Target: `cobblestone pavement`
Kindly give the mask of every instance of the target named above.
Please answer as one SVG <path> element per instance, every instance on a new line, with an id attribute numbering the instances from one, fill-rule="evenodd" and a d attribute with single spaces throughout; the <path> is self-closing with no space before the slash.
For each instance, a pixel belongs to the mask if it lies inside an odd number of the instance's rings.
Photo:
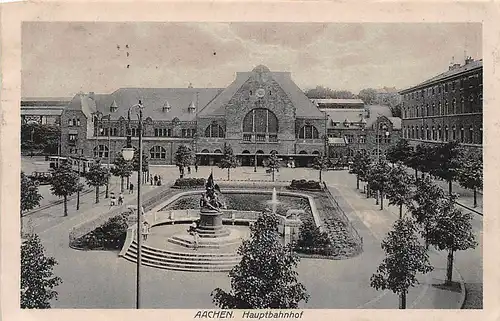
<path id="1" fill-rule="evenodd" d="M 339 202 L 365 241 L 363 254 L 351 259 L 338 261 L 310 259 L 302 259 L 298 268 L 299 276 L 311 295 L 310 301 L 303 306 L 306 308 L 397 308 L 397 297 L 391 293 L 376 291 L 369 286 L 369 278 L 383 258 L 380 242 L 387 232 L 397 215 L 390 210 L 379 211 L 373 200 L 368 200 L 355 189 L 355 177 L 343 171 L 330 171 L 322 174 L 334 195 L 340 195 Z M 53 255 L 59 263 L 54 271 L 65 281 L 58 287 L 59 299 L 52 304 L 56 308 L 133 308 L 135 301 L 135 264 L 118 257 L 116 252 L 100 251 L 79 251 L 68 248 L 68 232 L 75 225 L 93 218 L 109 207 L 104 200 L 99 207 L 91 203 L 95 194 L 84 195 L 86 204 L 79 213 L 73 213 L 61 220 L 46 218 L 49 223 L 40 223 L 36 230 L 40 235 L 49 255 Z M 170 271 L 144 267 L 141 280 L 144 308 L 213 308 L 210 292 L 217 287 L 228 288 L 230 284 L 227 273 L 194 273 Z M 456 308 L 461 294 L 437 286 L 445 276 L 442 256 L 438 253 L 432 253 L 431 258 L 438 268 L 435 273 L 420 278 L 422 284 L 411 290 L 408 296 L 408 306 L 416 308 Z M 482 275 L 482 264 L 478 266 L 477 258 L 466 253 L 458 253 L 456 263 L 460 273 L 472 280 Z M 270 180 L 270 175 L 261 167 L 256 174 L 250 166 L 231 170 L 231 178 L 241 180 Z M 299 178 L 318 179 L 318 170 L 284 168 L 276 175 L 276 179 L 283 181 Z M 178 170 L 173 167 L 152 167 L 152 174 L 160 174 L 165 184 L 178 178 Z M 215 180 L 227 179 L 227 170 L 200 166 L 198 173 L 192 172 L 191 177 L 207 177 L 213 169 Z M 62 206 L 56 206 L 51 212 L 54 217 L 62 215 Z M 477 270 L 469 275 L 462 273 L 462 268 L 472 271 L 471 266 Z M 144 186 L 144 193 L 156 187 Z M 459 277 L 456 272 L 454 278 L 459 282 Z"/>

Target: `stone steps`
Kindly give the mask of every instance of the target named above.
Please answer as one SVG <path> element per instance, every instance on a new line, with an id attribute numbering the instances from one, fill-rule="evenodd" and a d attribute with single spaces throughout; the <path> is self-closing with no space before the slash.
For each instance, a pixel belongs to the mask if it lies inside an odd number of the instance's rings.
<path id="1" fill-rule="evenodd" d="M 202 252 L 198 253 L 180 252 L 176 252 L 143 246 L 141 254 L 141 261 L 143 265 L 158 268 L 181 271 L 204 272 L 226 272 L 231 270 L 242 258 L 235 253 L 212 253 Z M 134 240 L 124 256 L 125 259 L 133 262 L 137 262 L 137 244 Z"/>

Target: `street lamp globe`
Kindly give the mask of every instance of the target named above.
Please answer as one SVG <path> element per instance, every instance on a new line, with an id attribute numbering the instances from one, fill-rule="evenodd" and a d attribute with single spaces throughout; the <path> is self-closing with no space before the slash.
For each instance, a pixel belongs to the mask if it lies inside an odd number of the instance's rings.
<path id="1" fill-rule="evenodd" d="M 131 147 L 126 147 L 122 149 L 122 155 L 125 160 L 128 161 L 132 160 L 134 155 L 134 149 Z"/>

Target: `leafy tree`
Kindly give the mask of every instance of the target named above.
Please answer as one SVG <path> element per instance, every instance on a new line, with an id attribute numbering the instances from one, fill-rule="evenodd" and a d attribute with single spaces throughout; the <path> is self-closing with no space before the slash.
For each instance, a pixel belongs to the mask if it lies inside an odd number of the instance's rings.
<path id="1" fill-rule="evenodd" d="M 23 171 L 21 173 L 21 184 L 20 207 L 20 211 L 21 217 L 24 212 L 29 211 L 35 208 L 35 207 L 39 206 L 40 202 L 43 197 L 39 192 L 38 187 L 38 182 L 35 181 L 26 176 Z M 21 218 L 21 231 L 23 231 L 23 223 Z"/>
<path id="2" fill-rule="evenodd" d="M 391 168 L 388 163 L 384 161 L 380 161 L 371 167 L 370 171 L 369 169 L 368 179 L 370 187 L 371 188 L 379 191 L 380 195 L 379 194 L 380 200 L 380 209 L 383 210 L 383 206 L 384 192 L 389 189 L 389 175 Z"/>
<path id="3" fill-rule="evenodd" d="M 302 300 L 307 301 L 309 297 L 304 286 L 297 281 L 298 274 L 295 270 L 300 258 L 291 250 L 294 245 L 282 246 L 277 229 L 278 225 L 277 216 L 270 211 L 265 211 L 257 220 L 251 228 L 251 239 L 244 240 L 237 253 L 242 256 L 241 262 L 232 269 L 229 274 L 231 281 L 231 292 L 226 292 L 218 287 L 212 292 L 213 302 L 219 307 L 225 309 L 254 309 L 277 308 L 283 309 L 296 308 Z"/>
<path id="4" fill-rule="evenodd" d="M 375 89 L 371 88 L 366 88 L 368 89 L 363 89 L 359 92 L 358 97 L 366 104 L 371 104 L 375 103 L 377 97 L 377 93 Z"/>
<path id="5" fill-rule="evenodd" d="M 408 205 L 411 200 L 412 194 L 412 188 L 413 180 L 411 176 L 407 173 L 405 168 L 399 161 L 395 166 L 390 169 L 389 176 L 388 188 L 386 193 L 390 205 L 395 205 L 399 206 L 400 213 L 399 214 L 399 218 L 402 218 L 402 213 L 403 205 Z"/>
<path id="6" fill-rule="evenodd" d="M 230 179 L 230 169 L 236 167 L 238 163 L 236 158 L 233 153 L 232 147 L 228 144 L 224 144 L 224 149 L 222 158 L 218 165 L 218 167 L 223 169 L 227 168 L 228 178 L 228 182 Z"/>
<path id="7" fill-rule="evenodd" d="M 270 157 L 268 159 L 268 167 L 271 169 L 272 173 L 272 180 L 274 183 L 275 177 L 275 170 L 279 168 L 280 166 L 280 162 L 276 152 L 272 152 L 270 155 Z"/>
<path id="8" fill-rule="evenodd" d="M 43 197 L 39 192 L 38 187 L 38 183 L 25 175 L 24 172 L 21 172 L 21 198 L 20 200 L 21 206 L 20 210 L 21 214 L 26 211 L 29 211 L 40 205 L 40 202 Z"/>
<path id="9" fill-rule="evenodd" d="M 57 263 L 54 258 L 45 256 L 44 249 L 39 237 L 35 234 L 31 234 L 22 242 L 21 249 L 21 284 L 20 289 L 21 301 L 21 308 L 26 308 L 30 309 L 34 308 L 43 309 L 50 308 L 50 301 L 57 298 L 58 293 L 53 288 L 63 282 L 60 277 L 54 276 L 53 272 L 53 268 Z"/>
<path id="10" fill-rule="evenodd" d="M 418 224 L 422 225 L 422 235 L 425 239 L 428 245 L 428 236 L 432 224 L 440 211 L 440 207 L 439 203 L 441 199 L 445 197 L 445 192 L 438 186 L 434 184 L 429 176 L 423 178 L 417 179 L 415 183 L 416 189 L 413 194 L 412 201 L 409 205 L 410 211 Z"/>
<path id="11" fill-rule="evenodd" d="M 354 94 L 352 92 L 344 90 L 333 90 L 329 88 L 321 86 L 316 86 L 316 88 L 306 90 L 305 95 L 310 99 L 350 99 L 355 98 Z"/>
<path id="12" fill-rule="evenodd" d="M 118 152 L 120 153 L 117 153 L 115 159 L 113 163 L 114 166 L 110 170 L 112 175 L 116 176 L 121 178 L 121 192 L 125 191 L 124 190 L 124 179 L 125 177 L 129 178 L 132 174 L 133 166 L 132 162 L 124 159 L 122 153 Z"/>
<path id="13" fill-rule="evenodd" d="M 416 175 L 419 169 L 422 173 L 422 177 L 424 173 L 428 173 L 432 172 L 436 165 L 435 161 L 436 157 L 437 147 L 432 146 L 427 144 L 419 144 L 416 148 L 411 161 L 413 164 Z"/>
<path id="14" fill-rule="evenodd" d="M 444 198 L 440 203 L 440 211 L 436 217 L 428 235 L 428 243 L 434 245 L 440 250 L 448 250 L 447 275 L 446 284 L 451 284 L 452 280 L 453 260 L 453 254 L 455 251 L 471 249 L 476 247 L 477 243 L 474 236 L 471 223 L 472 218 L 470 212 L 465 213 L 455 207 L 454 197 L 447 198 Z"/>
<path id="15" fill-rule="evenodd" d="M 401 162 L 406 163 L 411 156 L 413 150 L 406 139 L 400 139 L 396 144 L 391 146 L 388 150 L 387 153 L 386 158 L 389 162 L 394 163 Z"/>
<path id="16" fill-rule="evenodd" d="M 179 168 L 182 177 L 184 171 L 184 167 L 186 167 L 192 164 L 193 160 L 193 154 L 190 148 L 189 148 L 185 145 L 180 145 L 177 150 L 175 154 L 175 160 L 176 164 Z"/>
<path id="17" fill-rule="evenodd" d="M 434 160 L 434 165 L 431 170 L 432 174 L 445 180 L 448 182 L 449 195 L 452 195 L 452 181 L 456 179 L 461 165 L 460 159 L 463 152 L 458 142 L 454 141 L 440 146 L 436 149 Z"/>
<path id="18" fill-rule="evenodd" d="M 322 182 L 322 171 L 328 168 L 329 162 L 329 160 L 327 156 L 318 156 L 314 158 L 314 168 L 318 169 L 319 171 L 319 181 Z"/>
<path id="19" fill-rule="evenodd" d="M 419 283 L 416 277 L 417 273 L 428 273 L 434 268 L 430 265 L 428 255 L 424 246 L 419 243 L 414 223 L 409 217 L 396 220 L 393 229 L 382 242 L 381 247 L 385 251 L 386 256 L 378 268 L 376 273 L 370 278 L 370 286 L 378 290 L 390 290 L 399 296 L 400 300 L 399 309 L 406 309 L 406 295 L 409 289 Z"/>
<path id="20" fill-rule="evenodd" d="M 371 160 L 368 154 L 357 152 L 354 156 L 352 165 L 350 169 L 349 168 L 349 172 L 356 175 L 357 181 L 356 188 L 359 189 L 359 181 L 366 181 L 368 176 L 368 172 L 371 166 Z"/>
<path id="21" fill-rule="evenodd" d="M 27 152 L 32 153 L 37 150 L 47 154 L 56 154 L 58 150 L 59 143 L 60 137 L 60 127 L 56 125 L 46 124 L 31 123 L 21 125 L 21 147 L 23 151 Z"/>
<path id="22" fill-rule="evenodd" d="M 309 221 L 305 221 L 300 228 L 299 234 L 299 238 L 295 246 L 296 249 L 305 248 L 323 248 L 328 246 L 331 244 L 327 233 L 325 232 L 321 232 L 319 228 L 313 222 Z"/>
<path id="23" fill-rule="evenodd" d="M 67 197 L 79 191 L 81 187 L 79 183 L 79 178 L 78 173 L 74 172 L 69 162 L 63 162 L 56 168 L 51 170 L 51 190 L 53 194 L 59 197 L 63 197 L 64 211 L 64 216 L 67 216 Z"/>
<path id="24" fill-rule="evenodd" d="M 88 170 L 85 175 L 86 180 L 88 185 L 92 187 L 95 187 L 96 191 L 96 204 L 99 203 L 99 187 L 105 185 L 109 178 L 110 174 L 107 168 L 101 166 L 100 162 L 98 161 L 90 166 Z"/>
<path id="25" fill-rule="evenodd" d="M 483 161 L 481 152 L 469 152 L 462 157 L 460 161 L 461 165 L 458 169 L 458 173 L 457 178 L 460 185 L 465 188 L 472 189 L 474 198 L 474 207 L 477 207 L 477 191 L 478 189 L 482 190 L 483 186 Z"/>

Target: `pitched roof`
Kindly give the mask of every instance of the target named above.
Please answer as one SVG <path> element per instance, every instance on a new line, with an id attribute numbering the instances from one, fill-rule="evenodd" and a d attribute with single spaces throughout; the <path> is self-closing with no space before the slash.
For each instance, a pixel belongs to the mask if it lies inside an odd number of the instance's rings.
<path id="1" fill-rule="evenodd" d="M 469 71 L 475 69 L 482 68 L 483 64 L 482 59 L 480 60 L 475 60 L 465 64 L 459 67 L 451 69 L 427 80 L 423 81 L 423 82 L 416 85 L 400 91 L 401 93 L 412 89 L 417 87 L 421 87 L 429 84 L 435 82 Z"/>
<path id="2" fill-rule="evenodd" d="M 375 118 L 379 115 L 381 115 L 387 117 L 393 117 L 392 112 L 390 107 L 385 105 L 368 105 L 365 107 L 369 110 L 370 116 L 370 118 L 374 117 Z"/>
<path id="3" fill-rule="evenodd" d="M 326 112 L 328 118 L 334 122 L 344 122 L 346 119 L 351 122 L 359 122 L 364 117 L 366 117 L 366 111 L 363 109 L 323 109 L 322 111 Z"/>
<path id="4" fill-rule="evenodd" d="M 292 80 L 290 72 L 270 72 L 267 67 L 260 65 L 255 68 L 250 72 L 238 72 L 234 81 L 225 89 L 198 114 L 199 117 L 218 116 L 225 116 L 225 107 L 230 100 L 246 81 L 254 74 L 260 72 L 266 73 L 271 79 L 275 80 L 292 102 L 292 103 L 296 108 L 296 117 L 323 118 L 324 116 L 312 102 L 307 98 L 303 92 Z"/>
<path id="5" fill-rule="evenodd" d="M 364 104 L 364 102 L 360 99 L 311 99 L 312 102 L 316 104 Z"/>
<path id="6" fill-rule="evenodd" d="M 205 106 L 219 94 L 222 89 L 218 88 L 121 88 L 108 95 L 95 95 L 97 109 L 105 115 L 111 114 L 112 119 L 118 119 L 121 117 L 127 119 L 129 107 L 137 104 L 140 99 L 144 106 L 143 115 L 144 118 L 150 117 L 155 120 L 170 120 L 177 118 L 181 121 L 194 121 L 196 118 L 196 112 L 189 112 L 188 108 L 191 105 L 198 106 L 198 111 Z M 115 103 L 118 107 L 115 112 L 110 112 L 110 106 Z M 170 106 L 169 111 L 164 110 L 163 106 Z"/>

